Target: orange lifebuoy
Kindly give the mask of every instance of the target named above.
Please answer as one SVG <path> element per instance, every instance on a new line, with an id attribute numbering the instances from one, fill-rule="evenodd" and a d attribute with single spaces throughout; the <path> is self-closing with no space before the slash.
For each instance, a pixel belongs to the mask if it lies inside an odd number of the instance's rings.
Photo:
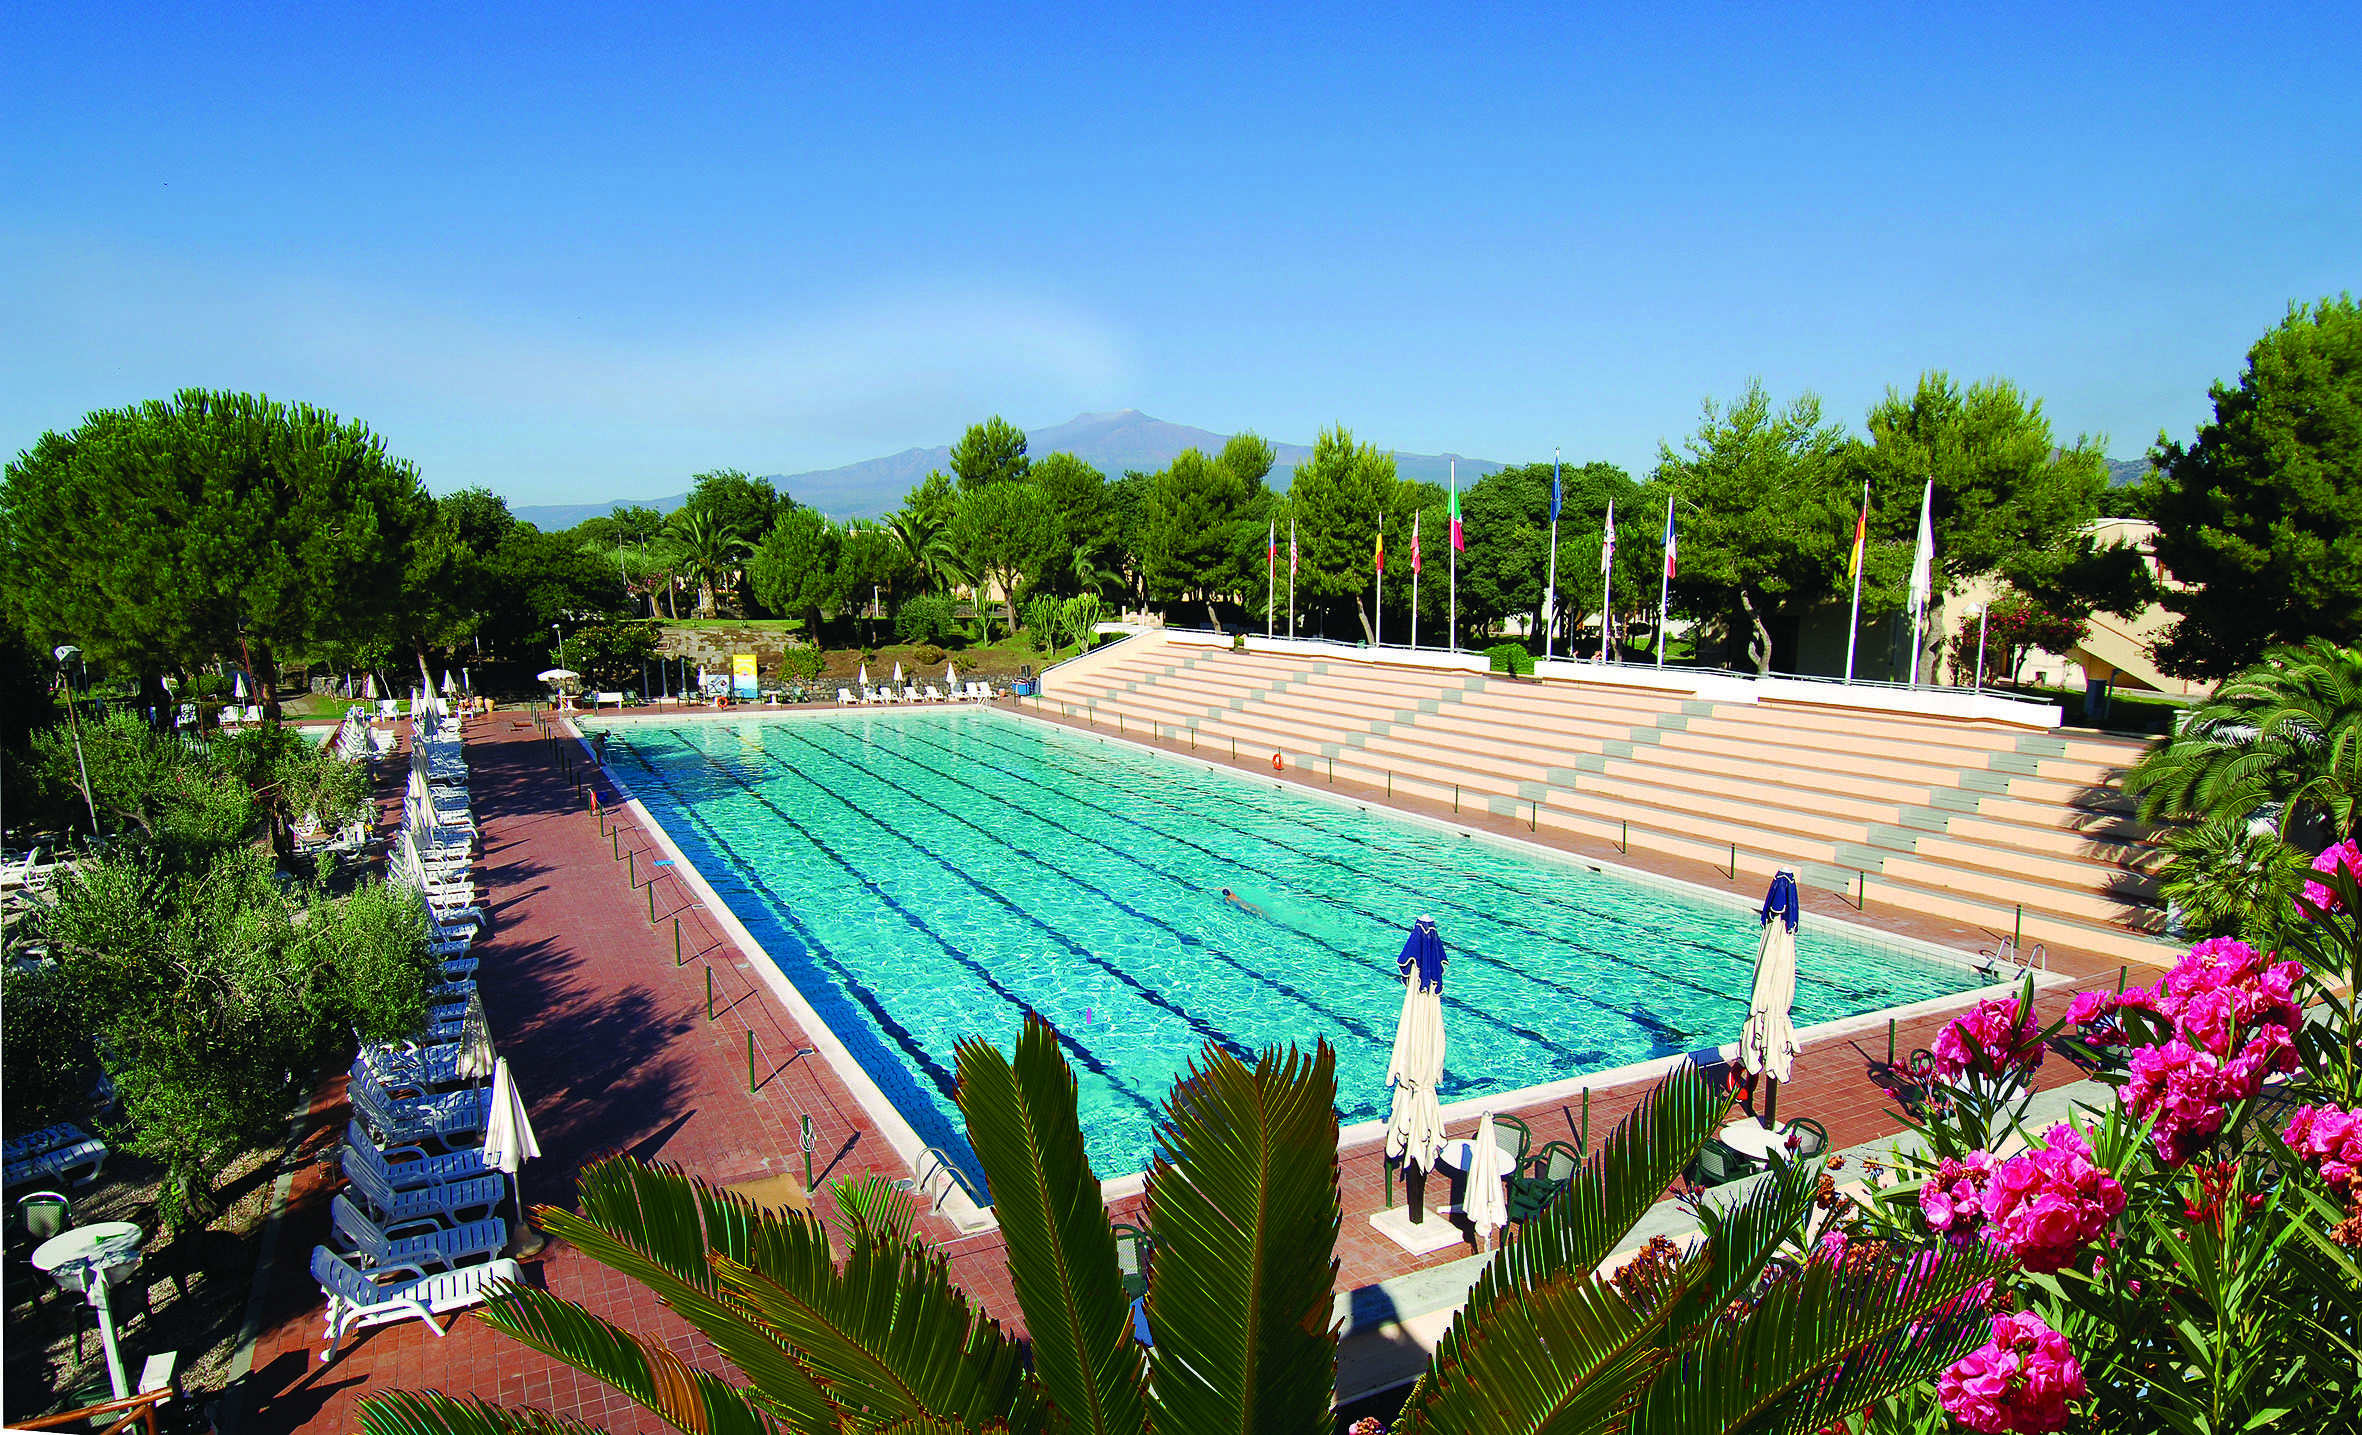
<path id="1" fill-rule="evenodd" d="M 1283 766 L 1282 755 L 1276 751 L 1272 757 L 1272 765 L 1275 771 L 1280 771 L 1284 770 Z"/>

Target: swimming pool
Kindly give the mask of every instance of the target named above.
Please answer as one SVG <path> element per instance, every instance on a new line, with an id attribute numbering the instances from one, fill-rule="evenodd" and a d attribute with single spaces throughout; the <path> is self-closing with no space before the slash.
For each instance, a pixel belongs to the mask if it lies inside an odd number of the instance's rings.
<path id="1" fill-rule="evenodd" d="M 1445 1103 L 1503 1093 L 1732 1040 L 1743 1020 L 1756 948 L 1753 915 L 1708 897 L 1324 799 L 1046 723 L 971 709 L 606 725 L 609 761 L 918 1134 L 975 1173 L 954 1098 L 954 1043 L 971 1034 L 1008 1047 L 1029 1009 L 1057 1026 L 1078 1079 L 1087 1150 L 1101 1178 L 1141 1170 L 1153 1150 L 1157 1111 L 1175 1078 L 1208 1040 L 1240 1051 L 1325 1037 L 1337 1046 L 1341 1118 L 1348 1123 L 1386 1115 L 1385 1068 L 1402 994 L 1393 963 L 1413 919 L 1432 914 L 1447 946 Z M 1808 919 L 1799 935 L 1798 1027 L 1975 988 L 1973 972 Z"/>

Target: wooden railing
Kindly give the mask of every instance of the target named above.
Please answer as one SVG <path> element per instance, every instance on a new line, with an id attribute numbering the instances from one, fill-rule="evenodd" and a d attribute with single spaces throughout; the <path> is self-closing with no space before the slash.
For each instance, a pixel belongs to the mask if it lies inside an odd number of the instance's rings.
<path id="1" fill-rule="evenodd" d="M 136 1422 L 145 1424 L 145 1435 L 157 1435 L 156 1409 L 159 1405 L 172 1397 L 173 1392 L 167 1385 L 155 1389 L 71 1411 L 19 1422 L 9 1428 L 13 1430 L 39 1430 L 69 1425 L 88 1420 L 97 1428 L 100 1416 L 119 1415 L 113 1423 L 97 1430 L 96 1435 L 118 1435 Z"/>

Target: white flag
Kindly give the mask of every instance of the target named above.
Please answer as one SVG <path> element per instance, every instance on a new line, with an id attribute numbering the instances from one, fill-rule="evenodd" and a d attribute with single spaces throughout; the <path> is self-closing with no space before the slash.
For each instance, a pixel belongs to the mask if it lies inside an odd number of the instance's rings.
<path id="1" fill-rule="evenodd" d="M 1925 486 L 1911 576 L 1909 598 L 1914 613 L 1927 604 L 1933 593 L 1933 578 L 1934 544 L 1932 529 L 1932 478 Z"/>

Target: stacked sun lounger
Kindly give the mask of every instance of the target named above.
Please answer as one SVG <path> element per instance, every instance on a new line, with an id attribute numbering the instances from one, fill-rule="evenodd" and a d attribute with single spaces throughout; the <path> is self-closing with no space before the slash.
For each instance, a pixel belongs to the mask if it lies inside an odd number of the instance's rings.
<path id="1" fill-rule="evenodd" d="M 499 1281 L 520 1279 L 516 1264 L 499 1256 L 510 1230 L 497 1211 L 510 1189 L 504 1179 L 482 1163 L 480 1145 L 490 1110 L 489 1041 L 469 1024 L 482 1019 L 472 944 L 488 922 L 478 902 L 474 870 L 476 830 L 459 730 L 442 702 L 416 703 L 402 827 L 389 850 L 391 872 L 418 896 L 431 950 L 441 961 L 444 981 L 431 995 L 428 1020 L 413 1040 L 400 1043 L 363 1042 L 347 1076 L 351 1114 L 340 1162 L 347 1184 L 331 1204 L 333 1243 L 315 1248 L 311 1267 L 326 1300 L 327 1361 L 353 1329 L 394 1320 L 420 1318 L 441 1334 L 436 1315 L 482 1302 Z"/>
<path id="2" fill-rule="evenodd" d="M 60 1123 L 6 1141 L 0 1152 L 5 1158 L 5 1186 L 9 1189 L 33 1185 L 86 1186 L 97 1178 L 110 1152 L 106 1145 L 71 1123 Z"/>

